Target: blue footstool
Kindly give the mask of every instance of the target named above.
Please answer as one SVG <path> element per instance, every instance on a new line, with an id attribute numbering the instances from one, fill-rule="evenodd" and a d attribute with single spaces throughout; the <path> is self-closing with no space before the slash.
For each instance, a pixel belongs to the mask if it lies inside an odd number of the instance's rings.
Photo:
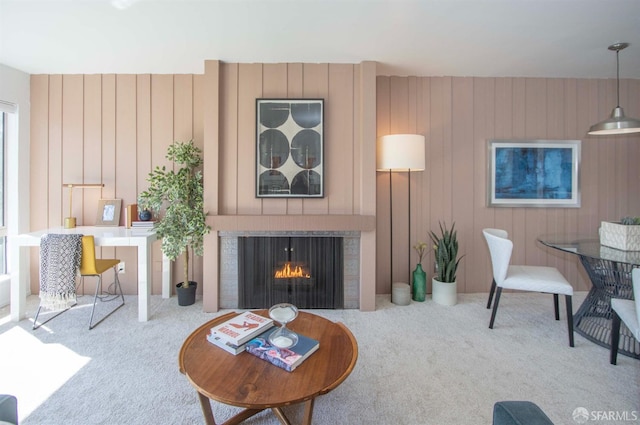
<path id="1" fill-rule="evenodd" d="M 534 403 L 527 401 L 503 401 L 494 403 L 493 418 L 493 425 L 554 425 L 553 423 L 539 407 Z"/>

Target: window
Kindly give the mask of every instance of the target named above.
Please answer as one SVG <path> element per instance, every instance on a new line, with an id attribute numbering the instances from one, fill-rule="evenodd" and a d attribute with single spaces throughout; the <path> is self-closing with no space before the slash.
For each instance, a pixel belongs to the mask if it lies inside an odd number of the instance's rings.
<path id="1" fill-rule="evenodd" d="M 0 112 L 0 275 L 6 274 L 7 270 L 6 263 L 6 242 L 7 236 L 5 207 L 6 203 L 5 166 L 7 131 L 6 127 L 7 119 L 7 114 L 4 112 Z"/>

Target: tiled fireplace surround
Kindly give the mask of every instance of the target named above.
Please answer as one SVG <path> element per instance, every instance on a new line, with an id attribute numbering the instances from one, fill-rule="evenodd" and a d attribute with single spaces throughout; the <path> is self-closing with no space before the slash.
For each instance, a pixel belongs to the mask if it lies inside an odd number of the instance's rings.
<path id="1" fill-rule="evenodd" d="M 238 237 L 253 237 L 257 236 L 264 237 L 341 237 L 343 241 L 343 257 L 344 265 L 343 269 L 344 283 L 344 309 L 359 309 L 360 256 L 360 232 L 354 231 L 292 231 L 288 232 L 276 231 L 268 232 L 244 232 L 219 232 L 220 244 L 220 293 L 219 297 L 220 308 L 238 308 Z"/>
<path id="2" fill-rule="evenodd" d="M 212 231 L 205 239 L 205 258 L 217 258 L 218 261 L 204 261 L 203 266 L 203 306 L 206 312 L 214 312 L 221 308 L 237 308 L 237 238 L 241 236 L 282 236 L 305 235 L 311 236 L 320 235 L 342 237 L 344 242 L 344 276 L 345 280 L 344 308 L 357 309 L 364 311 L 375 311 L 375 298 L 376 294 L 375 277 L 376 236 L 375 227 L 376 219 L 374 215 L 342 215 L 338 214 L 311 215 L 220 215 L 208 217 L 208 224 L 212 226 Z"/>

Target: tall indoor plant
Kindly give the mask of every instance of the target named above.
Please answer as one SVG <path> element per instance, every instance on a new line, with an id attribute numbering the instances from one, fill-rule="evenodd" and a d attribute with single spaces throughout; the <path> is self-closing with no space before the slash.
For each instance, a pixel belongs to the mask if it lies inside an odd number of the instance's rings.
<path id="1" fill-rule="evenodd" d="M 440 231 L 439 235 L 432 231 L 429 235 L 434 245 L 434 253 L 435 257 L 436 273 L 432 281 L 432 297 L 434 302 L 445 305 L 453 305 L 457 303 L 457 288 L 456 275 L 458 266 L 462 256 L 458 258 L 458 248 L 457 233 L 454 222 L 449 230 L 445 224 L 439 222 Z"/>
<path id="2" fill-rule="evenodd" d="M 169 259 L 174 260 L 180 255 L 184 255 L 183 274 L 183 281 L 177 284 L 178 300 L 180 305 L 189 305 L 195 303 L 195 290 L 197 283 L 189 280 L 189 271 L 190 249 L 197 255 L 203 255 L 203 237 L 210 231 L 210 227 L 206 224 L 206 214 L 204 210 L 203 191 L 203 175 L 199 167 L 203 164 L 200 150 L 191 139 L 187 142 L 175 142 L 168 147 L 166 158 L 178 165 L 176 169 L 167 170 L 165 166 L 158 166 L 148 175 L 149 188 L 140 194 L 138 201 L 141 209 L 149 209 L 160 216 L 155 228 L 157 235 L 162 241 L 162 251 Z M 183 290 L 187 290 L 191 293 L 187 297 L 181 296 Z"/>

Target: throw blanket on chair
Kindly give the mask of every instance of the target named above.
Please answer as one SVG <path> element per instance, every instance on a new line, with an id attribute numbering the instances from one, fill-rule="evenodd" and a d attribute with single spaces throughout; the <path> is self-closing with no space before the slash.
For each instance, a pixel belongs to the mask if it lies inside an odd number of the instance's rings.
<path id="1" fill-rule="evenodd" d="M 42 236 L 40 246 L 40 306 L 46 309 L 53 310 L 66 309 L 76 303 L 76 278 L 80 265 L 82 253 L 82 235 L 74 234 L 47 234 Z"/>

